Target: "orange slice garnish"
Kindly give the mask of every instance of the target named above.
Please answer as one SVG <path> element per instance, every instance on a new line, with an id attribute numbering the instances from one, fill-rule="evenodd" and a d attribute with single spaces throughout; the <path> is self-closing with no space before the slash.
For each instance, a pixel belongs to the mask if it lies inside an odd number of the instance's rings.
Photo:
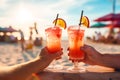
<path id="1" fill-rule="evenodd" d="M 66 21 L 61 18 L 58 18 L 56 21 L 56 19 L 52 22 L 55 24 L 56 22 L 56 25 L 62 28 L 66 29 Z"/>
<path id="2" fill-rule="evenodd" d="M 88 28 L 89 28 L 89 24 L 90 25 L 88 17 L 84 16 L 83 15 L 81 22 L 81 24 Z"/>

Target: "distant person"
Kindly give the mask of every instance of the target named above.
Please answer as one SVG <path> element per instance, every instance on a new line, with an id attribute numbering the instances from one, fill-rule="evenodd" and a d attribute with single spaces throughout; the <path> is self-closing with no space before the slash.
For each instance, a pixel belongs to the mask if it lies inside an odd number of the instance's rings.
<path id="1" fill-rule="evenodd" d="M 120 28 L 119 30 L 115 35 L 115 37 L 114 37 L 117 44 L 120 44 Z"/>
<path id="2" fill-rule="evenodd" d="M 113 29 L 109 29 L 111 30 L 106 34 L 106 41 L 104 42 L 109 43 L 114 43 L 115 41 L 114 37 L 114 33 Z"/>
<path id="3" fill-rule="evenodd" d="M 32 40 L 33 31 L 31 30 L 34 28 L 30 27 L 30 33 L 29 40 Z"/>
<path id="4" fill-rule="evenodd" d="M 101 34 L 100 32 L 95 31 L 96 37 L 95 35 L 95 40 L 98 41 L 100 40 Z"/>
<path id="5" fill-rule="evenodd" d="M 94 39 L 94 41 L 100 42 L 104 42 L 105 38 L 101 33 L 102 32 L 97 32 L 95 31 L 96 36 L 95 34 Z"/>
<path id="6" fill-rule="evenodd" d="M 32 29 L 35 29 L 36 34 L 39 34 L 37 28 L 37 24 L 38 23 L 34 22 L 34 28 Z"/>
<path id="7" fill-rule="evenodd" d="M 19 30 L 21 38 L 21 40 L 20 40 L 22 52 L 25 50 L 24 45 L 25 41 L 24 36 L 24 34 L 22 30 Z"/>
<path id="8" fill-rule="evenodd" d="M 29 79 L 32 75 L 32 74 L 40 72 L 44 70 L 52 61 L 58 57 L 59 57 L 63 54 L 62 49 L 54 54 L 50 54 L 45 46 L 42 50 L 41 48 L 41 51 L 39 55 L 40 56 L 38 56 L 34 59 L 30 61 L 19 64 L 17 64 L 13 66 L 0 66 L 0 80 L 29 80 Z M 35 77 L 34 74 L 33 77 Z M 36 80 L 35 78 L 34 80 Z"/>
<path id="9" fill-rule="evenodd" d="M 42 44 L 42 38 L 39 38 L 37 36 L 34 42 L 34 45 L 37 46 L 41 46 Z"/>
<path id="10" fill-rule="evenodd" d="M 11 34 L 9 37 L 10 37 L 10 42 L 13 43 L 17 42 L 17 37 L 16 37 Z"/>
<path id="11" fill-rule="evenodd" d="M 120 62 L 119 64 L 120 56 L 120 51 L 119 54 L 113 54 L 105 53 L 107 54 L 102 54 L 96 50 L 96 49 L 91 46 L 87 45 L 84 46 L 80 48 L 82 49 L 80 50 L 84 51 L 85 55 L 85 59 L 81 61 L 84 62 L 88 64 L 94 65 L 98 65 L 102 66 L 109 67 L 116 69 L 116 70 L 120 70 Z"/>

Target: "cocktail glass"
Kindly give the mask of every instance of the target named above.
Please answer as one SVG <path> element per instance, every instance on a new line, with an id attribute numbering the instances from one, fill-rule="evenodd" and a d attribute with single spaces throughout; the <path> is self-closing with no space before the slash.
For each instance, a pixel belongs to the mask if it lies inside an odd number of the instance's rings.
<path id="1" fill-rule="evenodd" d="M 56 26 L 52 27 L 52 26 L 46 29 L 45 30 L 46 36 L 47 48 L 51 55 L 52 54 L 53 54 L 60 50 L 61 50 L 61 39 L 62 29 L 60 29 L 60 28 Z M 53 61 L 53 66 L 51 68 L 55 68 L 54 65 L 55 66 L 54 62 Z"/>
<path id="2" fill-rule="evenodd" d="M 80 50 L 80 47 L 84 45 L 84 37 L 85 29 L 83 27 L 75 26 L 70 26 L 70 28 L 69 26 L 67 30 L 68 34 L 69 46 L 69 59 L 72 60 L 72 61 L 74 65 L 74 67 L 70 68 L 69 69 L 69 70 L 77 72 L 81 72 L 85 71 L 85 68 L 81 67 L 78 65 L 80 60 L 84 59 L 84 52 Z"/>

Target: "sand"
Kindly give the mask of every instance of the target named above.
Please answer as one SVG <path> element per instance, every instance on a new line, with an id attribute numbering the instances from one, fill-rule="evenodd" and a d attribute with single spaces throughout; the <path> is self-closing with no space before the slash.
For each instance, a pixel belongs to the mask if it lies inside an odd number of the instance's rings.
<path id="1" fill-rule="evenodd" d="M 39 53 L 41 48 L 45 46 L 45 41 L 43 41 L 43 46 L 37 47 L 35 46 L 33 49 L 33 51 L 21 52 L 20 43 L 17 44 L 13 43 L 15 44 L 5 43 L 0 43 L 0 65 L 5 65 L 10 66 L 16 64 L 22 63 L 30 60 L 36 57 Z M 101 43 L 97 43 L 89 41 L 88 42 L 86 39 L 85 44 L 88 44 L 92 46 L 100 52 L 103 53 L 108 53 L 106 52 L 114 53 L 112 52 L 116 53 L 120 52 L 120 45 L 110 44 Z M 72 66 L 72 65 L 71 61 L 68 60 L 67 51 L 68 46 L 68 42 L 67 40 L 63 40 L 62 43 L 62 45 L 64 53 L 62 56 L 62 59 L 61 59 L 55 62 L 57 63 L 54 63 L 59 65 L 61 64 L 63 66 Z"/>

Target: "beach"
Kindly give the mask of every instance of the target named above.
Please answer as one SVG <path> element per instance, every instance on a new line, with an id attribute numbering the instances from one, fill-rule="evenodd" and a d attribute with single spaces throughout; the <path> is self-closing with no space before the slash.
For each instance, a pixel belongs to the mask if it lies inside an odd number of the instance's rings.
<path id="1" fill-rule="evenodd" d="M 44 42 L 43 40 L 43 45 L 39 47 L 36 47 L 36 45 L 33 49 L 33 51 L 30 50 L 26 52 L 21 52 L 21 50 L 20 43 L 0 43 L 0 65 L 5 65 L 9 66 L 25 62 L 30 61 L 30 60 L 35 58 L 40 52 L 41 48 L 45 46 L 46 44 L 45 40 Z M 85 39 L 85 44 L 88 44 L 92 46 L 97 50 L 103 54 L 106 53 L 110 53 L 112 54 L 113 52 L 116 53 L 120 52 L 120 45 L 112 44 L 99 43 L 93 42 L 86 40 Z M 64 66 L 72 66 L 72 65 L 71 61 L 69 61 L 67 53 L 68 43 L 68 41 L 66 40 L 62 40 L 62 46 L 64 54 L 63 54 L 61 59 L 57 61 L 56 60 L 56 64 Z"/>

